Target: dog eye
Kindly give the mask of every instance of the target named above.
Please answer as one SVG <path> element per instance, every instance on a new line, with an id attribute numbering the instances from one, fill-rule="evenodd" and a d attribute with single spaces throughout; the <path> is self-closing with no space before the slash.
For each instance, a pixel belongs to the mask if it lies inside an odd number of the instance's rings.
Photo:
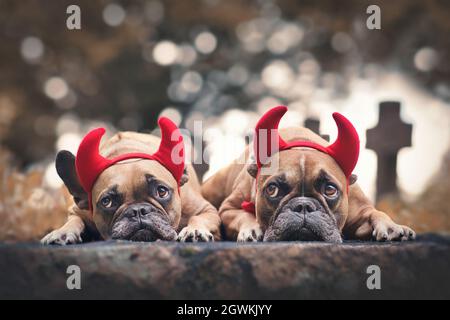
<path id="1" fill-rule="evenodd" d="M 330 184 L 326 184 L 324 188 L 323 194 L 327 197 L 329 198 L 333 198 L 337 196 L 338 192 L 338 190 L 334 185 Z"/>
<path id="2" fill-rule="evenodd" d="M 266 194 L 271 198 L 276 198 L 279 194 L 280 189 L 279 188 L 276 184 L 272 183 L 268 185 L 266 189 Z"/>
<path id="3" fill-rule="evenodd" d="M 158 186 L 157 190 L 157 194 L 159 198 L 163 199 L 168 197 L 169 195 L 169 189 L 167 187 L 163 186 Z"/>
<path id="4" fill-rule="evenodd" d="M 111 208 L 113 203 L 113 201 L 111 197 L 110 196 L 106 196 L 101 199 L 101 205 L 105 208 Z"/>

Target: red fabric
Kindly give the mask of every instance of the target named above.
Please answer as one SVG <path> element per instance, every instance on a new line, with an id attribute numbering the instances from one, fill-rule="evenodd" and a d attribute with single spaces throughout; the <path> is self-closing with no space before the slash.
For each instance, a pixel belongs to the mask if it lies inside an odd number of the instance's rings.
<path id="1" fill-rule="evenodd" d="M 268 111 L 259 121 L 255 129 L 254 147 L 257 164 L 259 170 L 269 157 L 278 152 L 290 149 L 296 147 L 309 147 L 325 153 L 331 156 L 339 165 L 347 178 L 349 178 L 357 163 L 359 155 L 360 144 L 359 137 L 354 127 L 347 118 L 338 113 L 333 113 L 333 117 L 338 127 L 338 136 L 335 142 L 329 146 L 325 147 L 309 141 L 301 141 L 287 142 L 282 139 L 278 132 L 278 126 L 281 119 L 288 110 L 286 106 L 278 106 Z M 273 150 L 270 148 L 278 148 Z"/>
<path id="2" fill-rule="evenodd" d="M 137 153 L 130 153 L 121 155 L 112 159 L 107 159 L 100 155 L 99 150 L 100 141 L 105 132 L 105 128 L 98 128 L 91 131 L 85 136 L 80 145 L 77 154 L 75 164 L 78 177 L 83 188 L 89 194 L 89 203 L 91 211 L 92 209 L 92 196 L 91 192 L 94 184 L 100 174 L 109 167 L 120 161 L 131 159 L 146 159 L 158 161 L 163 166 L 171 173 L 179 185 L 183 174 L 185 166 L 183 138 L 177 126 L 169 118 L 161 117 L 158 122 L 161 132 L 161 142 L 158 150 L 155 154 Z"/>
<path id="3" fill-rule="evenodd" d="M 279 106 L 270 110 L 262 116 L 255 128 L 254 148 L 256 160 L 258 168 L 258 175 L 261 168 L 273 154 L 282 151 L 297 147 L 307 147 L 312 148 L 329 155 L 337 162 L 346 176 L 348 181 L 356 165 L 359 157 L 360 145 L 359 137 L 356 130 L 349 120 L 339 113 L 333 113 L 333 117 L 338 127 L 338 136 L 335 142 L 331 145 L 327 147 L 308 141 L 299 141 L 287 142 L 283 140 L 279 134 L 278 129 L 279 124 L 282 118 L 288 109 L 284 106 Z M 244 201 L 240 206 L 244 211 L 255 214 L 256 210 L 253 202 Z M 347 183 L 347 193 L 348 191 L 348 182 Z"/>
<path id="4" fill-rule="evenodd" d="M 255 203 L 246 201 L 243 201 L 241 205 L 241 208 L 245 211 L 254 215 L 256 214 L 256 212 Z"/>

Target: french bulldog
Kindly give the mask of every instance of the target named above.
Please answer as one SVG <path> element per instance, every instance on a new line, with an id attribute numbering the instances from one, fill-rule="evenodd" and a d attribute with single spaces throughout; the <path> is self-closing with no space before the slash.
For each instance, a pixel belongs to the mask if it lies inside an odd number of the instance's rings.
<path id="1" fill-rule="evenodd" d="M 359 138 L 352 124 L 344 117 L 337 113 L 333 115 L 339 129 L 337 141 L 330 145 L 325 140 L 308 129 L 299 127 L 278 130 L 278 124 L 288 108 L 281 106 L 268 111 L 261 119 L 256 126 L 253 151 L 249 147 L 240 158 L 220 171 L 205 182 L 202 188 L 202 195 L 219 209 L 219 214 L 223 222 L 227 239 L 232 239 L 240 242 L 255 241 L 325 241 L 339 244 L 343 239 L 389 241 L 415 239 L 415 232 L 408 227 L 395 224 L 388 215 L 376 209 L 356 183 L 356 175 L 352 174 L 359 155 Z"/>
<path id="2" fill-rule="evenodd" d="M 220 239 L 220 219 L 215 208 L 201 196 L 201 187 L 192 165 L 184 165 L 184 144 L 181 134 L 175 124 L 166 118 L 160 118 L 159 123 L 161 131 L 161 138 L 152 135 L 133 132 L 119 132 L 100 146 L 101 138 L 105 132 L 104 128 L 95 129 L 88 134 L 81 143 L 76 157 L 68 151 L 61 151 L 57 154 L 56 167 L 58 173 L 73 198 L 73 202 L 68 210 L 68 221 L 64 226 L 48 234 L 40 241 L 44 244 L 57 244 L 62 245 L 78 243 L 93 240 L 110 240 L 153 241 L 157 240 L 201 241 L 212 241 Z"/>

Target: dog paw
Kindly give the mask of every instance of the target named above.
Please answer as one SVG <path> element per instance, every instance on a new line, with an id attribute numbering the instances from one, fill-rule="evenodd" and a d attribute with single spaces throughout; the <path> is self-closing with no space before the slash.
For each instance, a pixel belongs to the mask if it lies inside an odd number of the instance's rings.
<path id="1" fill-rule="evenodd" d="M 263 237 L 263 233 L 260 227 L 259 226 L 255 226 L 253 227 L 245 227 L 240 230 L 237 238 L 237 242 L 254 242 L 261 241 Z"/>
<path id="2" fill-rule="evenodd" d="M 55 230 L 46 235 L 41 241 L 41 244 L 48 245 L 68 245 L 72 244 L 81 243 L 82 242 L 81 235 L 77 233 L 64 231 L 65 230 Z"/>
<path id="3" fill-rule="evenodd" d="M 181 230 L 178 236 L 177 241 L 184 242 L 212 242 L 214 241 L 214 237 L 213 235 L 208 229 L 204 228 L 199 228 L 187 226 Z"/>
<path id="4" fill-rule="evenodd" d="M 393 222 L 394 221 L 382 221 L 375 224 L 373 233 L 372 234 L 373 239 L 380 242 L 391 241 L 403 241 L 414 240 L 416 237 L 416 233 L 410 228 L 406 226 L 399 225 Z"/>

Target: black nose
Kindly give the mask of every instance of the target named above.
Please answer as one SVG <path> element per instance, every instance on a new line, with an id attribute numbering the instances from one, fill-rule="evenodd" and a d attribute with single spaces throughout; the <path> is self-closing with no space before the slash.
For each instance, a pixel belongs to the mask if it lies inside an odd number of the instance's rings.
<path id="1" fill-rule="evenodd" d="M 301 213 L 306 214 L 314 212 L 318 210 L 318 207 L 313 199 L 305 198 L 301 197 L 303 198 L 299 198 L 295 199 L 295 202 L 291 205 L 292 210 Z"/>
<path id="2" fill-rule="evenodd" d="M 136 205 L 131 205 L 128 210 L 131 211 L 132 215 L 136 217 L 139 216 L 144 216 L 152 212 L 152 208 L 150 205 L 146 204 L 134 204 Z"/>

